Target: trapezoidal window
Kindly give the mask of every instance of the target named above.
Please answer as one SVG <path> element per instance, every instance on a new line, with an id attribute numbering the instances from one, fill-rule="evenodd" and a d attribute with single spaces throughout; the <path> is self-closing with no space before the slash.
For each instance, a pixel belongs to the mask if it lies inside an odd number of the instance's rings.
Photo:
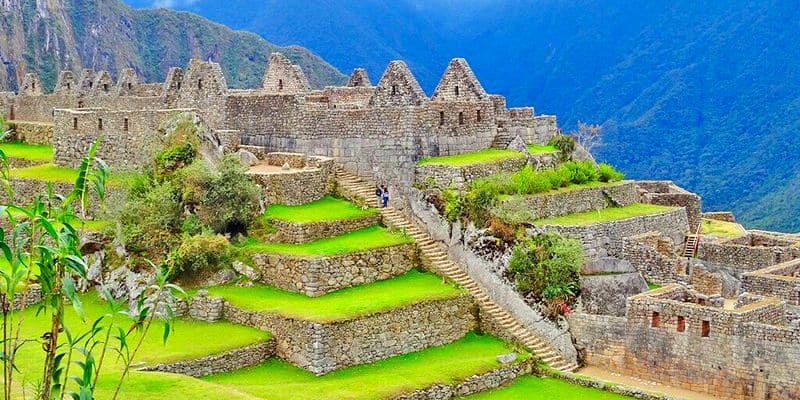
<path id="1" fill-rule="evenodd" d="M 108 92 L 109 90 L 109 85 L 107 84 L 103 84 L 103 90 L 104 92 Z"/>
<path id="2" fill-rule="evenodd" d="M 14 104 L 11 104 L 10 107 L 9 114 L 9 118 L 10 120 L 14 120 L 15 118 L 15 108 Z"/>
<path id="3" fill-rule="evenodd" d="M 93 82 L 89 82 L 88 85 L 89 88 L 93 88 Z"/>
<path id="4" fill-rule="evenodd" d="M 440 111 L 439 116 L 439 126 L 444 126 L 445 120 L 445 115 L 444 111 Z"/>
<path id="5" fill-rule="evenodd" d="M 85 105 L 83 101 L 79 101 L 78 104 L 78 108 L 84 108 Z"/>
<path id="6" fill-rule="evenodd" d="M 123 129 L 124 131 L 128 131 L 129 129 L 129 120 L 128 118 L 124 118 L 123 123 Z"/>
<path id="7" fill-rule="evenodd" d="M 482 120 L 481 110 L 479 108 L 476 112 L 476 120 L 479 122 L 483 121 Z"/>
<path id="8" fill-rule="evenodd" d="M 710 323 L 711 322 L 703 320 L 701 324 L 701 337 L 709 337 L 710 333 Z"/>
<path id="9" fill-rule="evenodd" d="M 655 328 L 660 327 L 661 323 L 660 315 L 659 312 L 652 312 L 651 325 L 651 327 Z"/>
<path id="10" fill-rule="evenodd" d="M 133 88 L 133 87 L 132 83 L 128 83 L 128 90 L 132 90 Z"/>
<path id="11" fill-rule="evenodd" d="M 31 82 L 31 87 L 34 91 L 36 89 L 36 85 L 35 81 L 33 82 Z"/>
<path id="12" fill-rule="evenodd" d="M 78 118 L 73 118 L 73 130 L 77 130 L 78 128 Z"/>
<path id="13" fill-rule="evenodd" d="M 464 114 L 463 112 L 459 112 L 458 116 L 459 120 L 459 125 L 464 125 L 465 122 L 464 118 Z"/>
<path id="14" fill-rule="evenodd" d="M 279 79 L 278 82 L 278 90 L 281 91 L 284 89 L 284 84 L 282 79 Z"/>
<path id="15" fill-rule="evenodd" d="M 455 86 L 454 90 L 455 96 L 459 96 L 460 94 L 459 86 Z"/>
<path id="16" fill-rule="evenodd" d="M 70 83 L 66 83 L 66 88 L 67 90 L 71 90 L 71 85 Z"/>
<path id="17" fill-rule="evenodd" d="M 203 81 L 204 80 L 200 79 L 199 78 L 197 86 L 199 90 L 200 89 L 203 89 Z"/>
<path id="18" fill-rule="evenodd" d="M 182 85 L 181 82 L 178 82 L 176 88 L 177 86 L 177 90 L 180 90 Z"/>
<path id="19" fill-rule="evenodd" d="M 681 316 L 678 316 L 677 319 L 677 326 L 676 328 L 677 332 L 684 332 L 685 330 L 685 317 Z"/>
<path id="20" fill-rule="evenodd" d="M 392 95 L 396 95 L 397 93 L 397 85 L 392 85 L 392 89 L 391 93 Z"/>
<path id="21" fill-rule="evenodd" d="M 98 120 L 98 130 L 103 130 L 103 120 L 104 119 L 100 118 Z"/>

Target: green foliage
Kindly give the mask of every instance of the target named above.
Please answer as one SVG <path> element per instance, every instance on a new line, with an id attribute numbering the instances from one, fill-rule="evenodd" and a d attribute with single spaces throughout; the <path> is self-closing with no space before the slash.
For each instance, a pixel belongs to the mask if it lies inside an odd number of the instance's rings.
<path id="1" fill-rule="evenodd" d="M 481 225 L 489 218 L 491 209 L 497 203 L 499 194 L 496 186 L 489 181 L 479 180 L 472 184 L 464 196 L 463 201 L 463 210 L 468 218 L 473 221 L 480 221 Z"/>
<path id="2" fill-rule="evenodd" d="M 136 180 L 135 189 L 130 192 L 129 198 L 119 216 L 119 221 L 122 227 L 122 237 L 125 245 L 128 250 L 139 253 L 145 253 L 150 258 L 156 259 L 165 254 L 176 245 L 179 239 L 177 235 L 182 225 L 182 207 L 180 201 L 180 194 L 171 181 L 158 182 L 143 177 Z"/>
<path id="3" fill-rule="evenodd" d="M 155 160 L 155 169 L 158 175 L 167 175 L 174 172 L 179 169 L 192 163 L 197 155 L 197 150 L 191 143 L 185 143 L 164 149 L 157 154 Z"/>
<path id="4" fill-rule="evenodd" d="M 187 272 L 196 272 L 220 269 L 231 262 L 231 251 L 229 242 L 224 236 L 217 234 L 200 234 L 193 236 L 185 236 L 182 241 L 176 252 L 174 262 L 174 269 L 173 273 L 177 275 Z"/>
<path id="5" fill-rule="evenodd" d="M 554 233 L 547 233 L 529 239 L 515 246 L 512 250 L 512 256 L 509 266 L 509 272 L 511 277 L 515 282 L 519 291 L 547 301 L 557 301 L 570 302 L 574 300 L 579 290 L 579 272 L 585 261 L 585 257 L 581 243 L 575 239 L 566 238 Z"/>
<path id="6" fill-rule="evenodd" d="M 526 165 L 526 167 L 514 174 L 513 174 L 511 178 L 515 193 L 520 194 L 531 194 L 547 192 L 553 188 L 550 179 L 543 173 L 535 171 L 532 167 Z"/>
<path id="7" fill-rule="evenodd" d="M 445 218 L 451 222 L 455 222 L 462 214 L 463 206 L 461 196 L 459 192 L 451 189 L 447 189 L 442 192 L 442 197 L 444 205 L 444 214 Z"/>
<path id="8" fill-rule="evenodd" d="M 548 145 L 553 146 L 559 150 L 561 160 L 564 161 L 571 159 L 572 154 L 576 147 L 576 142 L 573 136 L 566 135 L 557 135 L 549 140 Z"/>
<path id="9" fill-rule="evenodd" d="M 301 244 L 277 243 L 261 243 L 250 239 L 242 244 L 242 248 L 248 253 L 262 253 L 279 254 L 308 257 L 322 257 L 366 251 L 371 249 L 387 247 L 396 245 L 413 243 L 413 239 L 403 232 L 391 230 L 375 225 L 369 227 L 336 236 Z"/>
<path id="10" fill-rule="evenodd" d="M 606 163 L 601 163 L 598 165 L 599 181 L 604 182 L 608 182 L 619 181 L 624 179 L 624 174 L 618 171 L 612 166 Z"/>
<path id="11" fill-rule="evenodd" d="M 498 149 L 490 148 L 481 150 L 454 155 L 431 157 L 421 159 L 417 164 L 421 166 L 428 165 L 441 165 L 455 167 L 459 167 L 480 164 L 491 163 L 506 160 L 526 157 L 522 153 L 512 150 Z"/>
<path id="12" fill-rule="evenodd" d="M 589 161 L 582 161 L 578 162 L 569 162 L 562 165 L 569 175 L 571 183 L 577 184 L 579 185 L 598 181 L 600 176 L 598 171 L 594 164 Z"/>
<path id="13" fill-rule="evenodd" d="M 621 207 L 609 207 L 597 210 L 593 210 L 548 218 L 533 221 L 533 224 L 538 226 L 545 225 L 579 226 L 624 219 L 641 216 L 667 212 L 674 209 L 674 207 L 664 206 L 651 204 L 635 203 Z"/>
<path id="14" fill-rule="evenodd" d="M 285 205 L 269 205 L 264 215 L 264 218 L 299 223 L 310 223 L 326 221 L 332 221 L 362 218 L 377 214 L 379 211 L 373 208 L 364 209 L 348 201 L 330 196 L 326 196 L 321 199 L 316 201 L 300 205 L 289 206 Z"/>

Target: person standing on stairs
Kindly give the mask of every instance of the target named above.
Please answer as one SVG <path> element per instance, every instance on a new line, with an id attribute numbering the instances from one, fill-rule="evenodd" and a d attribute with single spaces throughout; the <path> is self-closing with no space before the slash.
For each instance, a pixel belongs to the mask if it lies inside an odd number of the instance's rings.
<path id="1" fill-rule="evenodd" d="M 375 185 L 375 194 L 377 198 L 377 203 L 379 208 L 382 205 L 383 201 L 383 191 L 382 186 Z"/>
<path id="2" fill-rule="evenodd" d="M 388 189 L 385 185 L 381 185 L 382 197 L 382 208 L 386 208 L 388 206 L 389 198 L 389 193 Z"/>

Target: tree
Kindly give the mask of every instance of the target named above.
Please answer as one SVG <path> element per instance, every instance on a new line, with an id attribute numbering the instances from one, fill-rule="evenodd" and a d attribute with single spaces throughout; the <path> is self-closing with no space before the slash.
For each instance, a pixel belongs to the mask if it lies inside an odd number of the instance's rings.
<path id="1" fill-rule="evenodd" d="M 592 154 L 593 150 L 602 145 L 602 126 L 595 124 L 589 124 L 579 121 L 577 130 L 569 133 L 574 137 L 578 144 L 582 146 L 588 153 Z"/>

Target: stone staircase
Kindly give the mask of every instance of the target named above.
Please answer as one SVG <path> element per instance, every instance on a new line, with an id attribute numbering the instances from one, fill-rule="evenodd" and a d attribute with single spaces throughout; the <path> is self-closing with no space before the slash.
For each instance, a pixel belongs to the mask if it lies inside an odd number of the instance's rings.
<path id="1" fill-rule="evenodd" d="M 686 238 L 683 251 L 683 256 L 689 258 L 693 258 L 696 256 L 701 236 L 702 221 L 698 226 L 696 231 L 687 235 Z"/>
<path id="2" fill-rule="evenodd" d="M 491 145 L 492 148 L 502 149 L 506 149 L 511 141 L 514 139 L 514 136 L 507 131 L 504 127 L 497 127 L 497 132 L 495 136 Z"/>
<path id="3" fill-rule="evenodd" d="M 517 320 L 507 311 L 491 299 L 485 291 L 456 263 L 452 261 L 446 251 L 426 232 L 419 229 L 402 214 L 393 207 L 388 207 L 379 209 L 386 225 L 405 230 L 417 243 L 424 259 L 429 261 L 434 271 L 450 279 L 469 292 L 476 300 L 483 314 L 487 315 L 496 322 L 498 326 L 510 334 L 536 356 L 553 368 L 565 372 L 572 372 L 580 368 L 577 364 L 571 363 L 564 358 L 546 342 L 539 338 L 535 332 L 525 326 Z M 337 166 L 336 175 L 338 183 L 344 192 L 352 194 L 361 198 L 367 202 L 375 198 L 373 185 Z"/>

